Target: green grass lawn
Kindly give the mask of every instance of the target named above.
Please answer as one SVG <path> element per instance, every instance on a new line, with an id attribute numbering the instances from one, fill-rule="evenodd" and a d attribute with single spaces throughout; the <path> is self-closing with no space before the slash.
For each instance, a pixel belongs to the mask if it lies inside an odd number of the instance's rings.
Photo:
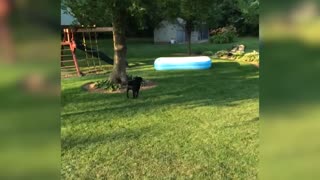
<path id="1" fill-rule="evenodd" d="M 87 76 L 79 78 L 62 79 L 62 103 L 61 126 L 62 152 L 62 168 L 61 173 L 63 179 L 257 179 L 259 132 L 259 88 L 258 84 L 259 74 L 258 69 L 251 65 L 232 61 L 213 59 L 213 67 L 208 70 L 170 71 L 154 71 L 153 62 L 156 57 L 186 52 L 186 45 L 154 45 L 148 40 L 142 41 L 128 40 L 128 50 L 129 74 L 141 76 L 156 83 L 156 88 L 141 92 L 139 99 L 127 99 L 125 94 L 92 94 L 82 91 L 80 86 L 87 82 L 105 79 L 106 75 Z M 193 49 L 217 51 L 232 45 L 217 45 L 205 43 L 193 45 Z M 250 49 L 258 50 L 258 39 L 250 38 L 239 39 Z M 113 45 L 105 40 L 105 51 Z"/>

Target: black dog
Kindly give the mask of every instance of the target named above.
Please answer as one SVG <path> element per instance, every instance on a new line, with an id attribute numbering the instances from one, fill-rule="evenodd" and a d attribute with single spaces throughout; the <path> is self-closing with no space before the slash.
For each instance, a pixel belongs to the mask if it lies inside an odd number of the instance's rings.
<path id="1" fill-rule="evenodd" d="M 143 80 L 141 77 L 136 77 L 132 80 L 128 81 L 127 92 L 127 98 L 129 98 L 129 90 L 132 90 L 133 94 L 133 98 L 138 98 L 139 92 L 141 85 L 141 84 Z"/>

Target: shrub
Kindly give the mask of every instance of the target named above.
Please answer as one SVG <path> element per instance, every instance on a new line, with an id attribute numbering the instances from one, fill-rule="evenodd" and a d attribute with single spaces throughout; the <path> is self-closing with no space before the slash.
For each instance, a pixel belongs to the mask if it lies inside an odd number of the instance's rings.
<path id="1" fill-rule="evenodd" d="M 103 81 L 99 81 L 95 83 L 95 87 L 98 88 L 104 89 L 110 91 L 115 91 L 120 89 L 121 88 L 120 84 L 112 83 L 111 81 L 107 80 L 101 80 Z"/>
<path id="2" fill-rule="evenodd" d="M 225 50 L 222 50 L 215 53 L 215 55 L 219 58 L 228 56 L 229 52 Z"/>
<path id="3" fill-rule="evenodd" d="M 229 43 L 234 42 L 237 36 L 237 33 L 235 27 L 231 26 L 227 26 L 229 27 L 220 28 L 211 32 L 212 35 L 214 35 L 210 37 L 210 42 L 213 43 L 218 44 Z"/>
<path id="4" fill-rule="evenodd" d="M 202 51 L 200 50 L 196 50 L 192 53 L 196 55 L 201 55 L 202 53 Z"/>
<path id="5" fill-rule="evenodd" d="M 230 55 L 231 57 L 229 58 L 235 60 L 239 60 L 245 55 L 244 51 L 242 52 L 234 52 Z"/>
<path id="6" fill-rule="evenodd" d="M 215 35 L 222 34 L 229 31 L 236 33 L 237 32 L 235 27 L 233 26 L 225 26 L 227 27 L 218 28 L 211 31 L 210 34 L 211 36 Z"/>
<path id="7" fill-rule="evenodd" d="M 202 55 L 208 56 L 212 56 L 213 54 L 213 52 L 211 51 L 206 51 L 202 52 Z"/>
<path id="8" fill-rule="evenodd" d="M 225 50 L 222 50 L 215 53 L 215 55 L 219 58 L 227 58 L 232 60 L 236 60 L 250 62 L 259 62 L 259 52 L 255 51 L 253 51 L 249 53 L 244 53 L 238 52 L 240 53 L 234 53 L 232 54 Z"/>
<path id="9" fill-rule="evenodd" d="M 236 60 L 239 60 L 249 62 L 259 62 L 259 52 L 255 51 L 252 51 L 254 52 L 246 53 Z"/>
<path id="10" fill-rule="evenodd" d="M 243 54 L 232 54 L 231 58 L 229 59 L 236 60 L 241 60 L 241 58 L 245 55 Z"/>
<path id="11" fill-rule="evenodd" d="M 220 34 L 210 37 L 210 42 L 216 44 L 220 44 L 229 43 L 229 41 L 227 37 L 228 36 L 226 36 L 223 34 Z"/>

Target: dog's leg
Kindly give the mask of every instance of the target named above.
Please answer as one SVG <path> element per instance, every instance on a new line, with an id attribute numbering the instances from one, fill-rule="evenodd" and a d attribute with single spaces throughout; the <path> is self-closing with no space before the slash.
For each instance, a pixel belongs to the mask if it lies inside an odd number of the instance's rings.
<path id="1" fill-rule="evenodd" d="M 133 98 L 137 97 L 136 96 L 136 94 L 134 90 L 133 91 Z"/>
<path id="2" fill-rule="evenodd" d="M 135 92 L 134 95 L 135 93 L 135 98 L 137 98 L 138 97 L 137 92 L 136 90 Z"/>
<path id="3" fill-rule="evenodd" d="M 127 98 L 129 98 L 129 89 L 127 87 Z"/>

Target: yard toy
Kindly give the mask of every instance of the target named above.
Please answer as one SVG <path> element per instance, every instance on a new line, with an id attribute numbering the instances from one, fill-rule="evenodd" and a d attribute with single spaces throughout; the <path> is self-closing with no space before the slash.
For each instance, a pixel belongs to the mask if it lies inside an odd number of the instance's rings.
<path id="1" fill-rule="evenodd" d="M 62 26 L 63 30 L 63 37 L 61 43 L 61 63 L 60 61 L 62 73 L 63 72 L 68 75 L 73 74 L 74 70 L 79 77 L 85 74 L 88 74 L 92 72 L 97 72 L 101 71 L 102 67 L 101 60 L 107 62 L 105 63 L 113 64 L 113 60 L 103 52 L 99 50 L 98 41 L 98 33 L 105 32 L 112 32 L 113 28 L 111 27 L 100 27 L 92 26 L 94 27 L 86 26 L 88 27 L 80 26 L 82 27 L 74 26 Z M 85 58 L 79 59 L 76 55 L 76 49 L 83 51 L 85 55 Z M 82 41 L 79 39 L 82 32 Z M 84 72 L 85 68 L 88 72 Z M 83 62 L 81 68 L 81 62 Z M 78 34 L 76 37 L 76 33 Z"/>

